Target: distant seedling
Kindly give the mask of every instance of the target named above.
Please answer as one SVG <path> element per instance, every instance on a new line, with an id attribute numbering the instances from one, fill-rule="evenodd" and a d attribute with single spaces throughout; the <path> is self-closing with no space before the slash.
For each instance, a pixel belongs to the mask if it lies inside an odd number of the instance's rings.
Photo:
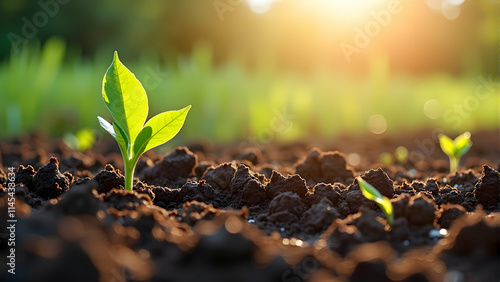
<path id="1" fill-rule="evenodd" d="M 401 164 L 404 164 L 408 159 L 408 150 L 403 146 L 398 146 L 394 152 L 394 154 L 388 153 L 389 152 L 384 152 L 380 154 L 379 159 L 381 163 L 387 165 L 391 165 L 396 161 Z"/>
<path id="2" fill-rule="evenodd" d="M 409 155 L 407 148 L 403 146 L 398 146 L 395 151 L 395 156 L 396 160 L 400 163 L 405 163 L 408 159 L 408 153 Z"/>
<path id="3" fill-rule="evenodd" d="M 157 115 L 153 117 L 145 124 L 148 114 L 148 102 L 146 93 L 142 85 L 132 72 L 130 72 L 120 61 L 115 50 L 114 58 L 103 79 L 103 85 L 102 94 L 104 101 L 114 120 L 112 124 L 98 116 L 99 124 L 113 136 L 119 145 L 123 157 L 125 178 L 125 190 L 132 191 L 133 174 L 138 160 L 141 155 L 148 150 L 165 143 L 174 137 L 181 129 L 191 105 L 177 111 L 168 111 Z"/>
<path id="4" fill-rule="evenodd" d="M 364 196 L 368 199 L 373 201 L 381 208 L 385 215 L 389 225 L 392 226 L 394 220 L 393 209 L 392 204 L 388 198 L 384 196 L 375 188 L 370 184 L 364 180 L 360 177 L 356 177 L 358 182 L 361 190 Z"/>
<path id="5" fill-rule="evenodd" d="M 439 137 L 440 146 L 443 152 L 449 157 L 450 161 L 450 173 L 454 173 L 458 169 L 459 163 L 461 157 L 468 152 L 472 145 L 472 141 L 470 140 L 471 136 L 471 132 L 466 132 L 456 137 L 454 140 L 443 134 L 440 134 Z"/>
<path id="6" fill-rule="evenodd" d="M 384 152 L 379 155 L 380 163 L 387 165 L 392 165 L 393 163 L 393 158 L 392 154 L 391 154 L 387 152 Z"/>
<path id="7" fill-rule="evenodd" d="M 84 129 L 79 130 L 76 134 L 68 133 L 64 135 L 63 140 L 64 143 L 73 150 L 82 152 L 86 151 L 92 147 L 95 142 L 96 138 L 95 134 L 93 130 L 88 128 L 84 128 Z"/>

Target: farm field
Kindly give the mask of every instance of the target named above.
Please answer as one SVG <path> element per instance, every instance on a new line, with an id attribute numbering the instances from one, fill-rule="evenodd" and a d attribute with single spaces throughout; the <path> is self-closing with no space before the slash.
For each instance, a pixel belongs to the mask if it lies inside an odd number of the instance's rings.
<path id="1" fill-rule="evenodd" d="M 0 2 L 0 281 L 186 281 L 247 282 L 262 281 L 327 282 L 368 281 L 443 282 L 500 282 L 500 117 L 498 51 L 499 10 L 496 1 L 431 0 L 423 1 L 340 0 L 88 1 L 41 0 Z"/>

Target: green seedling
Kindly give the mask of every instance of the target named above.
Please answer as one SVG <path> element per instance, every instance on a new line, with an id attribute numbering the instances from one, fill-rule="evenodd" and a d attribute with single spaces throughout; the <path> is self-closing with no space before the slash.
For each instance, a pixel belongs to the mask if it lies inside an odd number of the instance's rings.
<path id="1" fill-rule="evenodd" d="M 393 158 L 391 154 L 387 152 L 384 152 L 380 154 L 379 158 L 381 163 L 387 165 L 391 165 L 393 162 Z"/>
<path id="2" fill-rule="evenodd" d="M 95 134 L 93 130 L 88 128 L 85 128 L 80 130 L 75 134 L 68 133 L 64 135 L 63 140 L 64 143 L 73 150 L 82 152 L 86 151 L 92 147 L 95 142 L 96 138 Z"/>
<path id="3" fill-rule="evenodd" d="M 389 225 L 392 226 L 394 220 L 393 209 L 392 204 L 388 198 L 384 196 L 376 189 L 370 184 L 364 180 L 360 177 L 356 177 L 358 182 L 361 190 L 363 194 L 366 198 L 375 202 L 381 208 L 385 215 Z"/>
<path id="4" fill-rule="evenodd" d="M 458 169 L 459 163 L 461 157 L 468 152 L 472 145 L 472 141 L 470 140 L 471 136 L 471 132 L 466 132 L 456 137 L 454 140 L 443 134 L 440 134 L 439 137 L 440 146 L 443 152 L 449 157 L 450 161 L 450 173 L 454 173 Z"/>
<path id="5" fill-rule="evenodd" d="M 146 93 L 142 85 L 132 72 L 130 72 L 120 61 L 115 50 L 114 58 L 103 79 L 102 97 L 114 120 L 112 124 L 98 116 L 99 123 L 104 129 L 114 137 L 120 148 L 123 157 L 125 178 L 125 190 L 132 191 L 133 174 L 139 157 L 145 152 L 153 148 L 165 143 L 174 137 L 181 129 L 191 105 L 180 110 L 164 112 L 153 117 L 145 124 L 148 114 L 148 102 Z"/>
<path id="6" fill-rule="evenodd" d="M 400 163 L 404 163 L 407 161 L 408 157 L 408 150 L 403 146 L 398 146 L 396 150 L 395 149 L 395 154 L 396 160 Z"/>

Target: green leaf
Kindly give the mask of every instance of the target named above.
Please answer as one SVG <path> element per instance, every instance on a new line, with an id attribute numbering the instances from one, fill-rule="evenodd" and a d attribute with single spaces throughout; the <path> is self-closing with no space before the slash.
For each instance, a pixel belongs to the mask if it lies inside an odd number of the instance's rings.
<path id="1" fill-rule="evenodd" d="M 116 139 L 122 152 L 123 153 L 125 158 L 130 159 L 130 143 L 128 138 L 124 131 L 117 123 L 113 123 L 114 132 L 116 133 Z"/>
<path id="2" fill-rule="evenodd" d="M 386 216 L 388 224 L 392 226 L 393 220 L 393 209 L 392 204 L 388 198 L 384 196 L 375 188 L 370 184 L 364 180 L 360 177 L 358 177 L 357 180 L 359 184 L 361 190 L 364 196 L 368 199 L 376 202 L 377 204 L 382 210 Z"/>
<path id="3" fill-rule="evenodd" d="M 116 135 L 112 125 L 106 120 L 103 118 L 99 116 L 97 117 L 99 122 L 99 123 L 101 126 L 103 128 L 115 138 L 116 141 Z"/>
<path id="4" fill-rule="evenodd" d="M 470 140 L 471 136 L 470 132 L 466 132 L 456 137 L 453 142 L 455 146 L 456 150 L 455 154 L 458 158 L 468 152 L 472 145 L 472 141 Z"/>
<path id="5" fill-rule="evenodd" d="M 150 119 L 139 134 L 134 144 L 133 149 L 134 155 L 140 155 L 148 150 L 165 143 L 174 137 L 179 132 L 183 125 L 188 112 L 192 105 L 190 105 L 178 111 L 168 111 L 157 115 Z"/>
<path id="6" fill-rule="evenodd" d="M 130 141 L 134 141 L 141 130 L 147 118 L 148 112 L 148 102 L 146 93 L 142 85 L 132 72 L 129 71 L 119 60 L 117 52 L 115 50 L 114 58 L 103 79 L 103 88 L 102 95 L 105 103 L 112 115 L 115 122 L 123 131 Z"/>
<path id="7" fill-rule="evenodd" d="M 377 203 L 381 208 L 386 216 L 387 221 L 390 226 L 392 226 L 394 219 L 393 208 L 392 204 L 388 198 L 387 197 L 383 197 L 381 201 L 376 201 Z"/>
<path id="8" fill-rule="evenodd" d="M 456 156 L 459 158 L 468 152 L 469 150 L 472 146 L 472 142 L 467 143 L 464 147 L 458 149 L 456 153 Z"/>
<path id="9" fill-rule="evenodd" d="M 106 120 L 99 116 L 98 115 L 98 119 L 100 124 L 106 131 L 112 135 L 119 145 L 119 146 L 122 151 L 122 153 L 126 153 L 128 157 L 129 155 L 129 149 L 128 151 L 129 146 L 128 139 L 123 130 L 115 123 L 112 125 Z"/>
<path id="10" fill-rule="evenodd" d="M 470 141 L 471 136 L 470 132 L 466 132 L 456 137 L 453 142 L 455 147 L 457 148 L 461 148 L 466 146 Z"/>
<path id="11" fill-rule="evenodd" d="M 452 140 L 447 136 L 443 134 L 440 134 L 439 137 L 440 146 L 442 150 L 446 155 L 451 156 L 455 156 L 455 146 L 453 140 Z"/>
<path id="12" fill-rule="evenodd" d="M 376 201 L 376 199 L 380 199 L 383 198 L 383 194 L 382 196 L 379 191 L 370 184 L 360 177 L 357 178 L 361 190 L 364 196 L 370 200 Z"/>

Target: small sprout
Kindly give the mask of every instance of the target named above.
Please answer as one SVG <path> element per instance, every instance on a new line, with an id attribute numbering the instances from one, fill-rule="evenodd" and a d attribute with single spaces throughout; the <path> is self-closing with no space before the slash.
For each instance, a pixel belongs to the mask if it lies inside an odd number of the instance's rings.
<path id="1" fill-rule="evenodd" d="M 449 157 L 450 161 L 450 173 L 454 173 L 458 169 L 459 163 L 461 157 L 468 152 L 472 145 L 471 137 L 471 133 L 468 131 L 458 136 L 453 140 L 444 134 L 440 134 L 439 137 L 440 146 L 443 152 Z"/>
<path id="2" fill-rule="evenodd" d="M 63 140 L 64 143 L 73 150 L 82 152 L 86 151 L 92 147 L 95 142 L 96 138 L 95 134 L 93 130 L 88 128 L 85 128 L 80 130 L 75 134 L 68 133 L 64 135 Z"/>
<path id="3" fill-rule="evenodd" d="M 358 182 L 361 190 L 364 196 L 368 199 L 376 202 L 377 205 L 381 208 L 385 215 L 389 225 L 392 226 L 394 220 L 392 204 L 388 198 L 380 194 L 380 192 L 370 184 L 364 180 L 360 177 L 356 177 Z"/>
<path id="4" fill-rule="evenodd" d="M 387 152 L 384 152 L 380 154 L 379 158 L 381 163 L 387 165 L 391 165 L 393 162 L 393 158 L 391 154 Z"/>
<path id="5" fill-rule="evenodd" d="M 98 119 L 101 126 L 113 136 L 118 143 L 123 157 L 125 177 L 125 190 L 132 191 L 133 174 L 139 157 L 145 152 L 153 148 L 165 143 L 171 139 L 179 132 L 183 125 L 188 112 L 191 107 L 190 105 L 178 111 L 170 111 L 164 112 L 153 117 L 146 123 L 148 112 L 148 101 L 146 93 L 142 85 L 132 72 L 130 72 L 120 61 L 115 50 L 114 58 L 103 79 L 102 97 L 114 120 L 112 124 L 99 116 Z"/>
<path id="6" fill-rule="evenodd" d="M 398 146 L 396 150 L 395 151 L 395 156 L 396 160 L 400 163 L 405 163 L 408 159 L 408 150 L 403 146 Z"/>

